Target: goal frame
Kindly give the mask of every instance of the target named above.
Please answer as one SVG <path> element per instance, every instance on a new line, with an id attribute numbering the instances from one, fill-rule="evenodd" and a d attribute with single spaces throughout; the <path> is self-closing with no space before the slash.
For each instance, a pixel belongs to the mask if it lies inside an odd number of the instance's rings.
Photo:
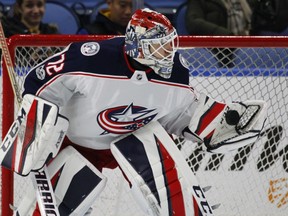
<path id="1" fill-rule="evenodd" d="M 288 47 L 288 37 L 282 36 L 272 36 L 274 37 L 266 36 L 179 36 L 179 48 L 206 47 L 220 48 L 227 47 L 262 47 L 264 43 L 266 47 Z M 103 36 L 83 35 L 15 35 L 8 39 L 6 39 L 13 63 L 15 58 L 14 51 L 17 46 L 65 46 L 72 42 L 79 41 L 91 41 L 104 40 L 115 36 L 108 35 Z M 2 167 L 2 185 L 6 186 L 1 188 L 2 197 L 1 205 L 2 211 L 2 215 L 6 215 L 8 216 L 13 214 L 9 206 L 10 203 L 13 203 L 13 173 Z M 14 104 L 9 102 L 14 96 L 6 66 L 4 60 L 2 61 L 3 97 L 3 102 L 2 113 L 9 113 L 9 111 L 14 110 Z M 2 137 L 4 137 L 9 129 L 10 126 L 14 119 L 14 115 L 2 115 Z"/>

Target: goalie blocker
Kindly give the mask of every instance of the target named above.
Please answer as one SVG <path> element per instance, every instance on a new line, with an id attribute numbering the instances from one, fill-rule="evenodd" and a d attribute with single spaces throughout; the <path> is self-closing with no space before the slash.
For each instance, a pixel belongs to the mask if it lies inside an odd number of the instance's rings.
<path id="1" fill-rule="evenodd" d="M 0 161 L 3 166 L 21 175 L 26 176 L 33 170 L 39 170 L 44 166 L 48 159 L 56 156 L 60 148 L 68 128 L 69 121 L 58 113 L 58 107 L 54 104 L 33 95 L 26 95 L 24 96 L 16 119 L 11 126 L 2 143 L 0 149 Z"/>

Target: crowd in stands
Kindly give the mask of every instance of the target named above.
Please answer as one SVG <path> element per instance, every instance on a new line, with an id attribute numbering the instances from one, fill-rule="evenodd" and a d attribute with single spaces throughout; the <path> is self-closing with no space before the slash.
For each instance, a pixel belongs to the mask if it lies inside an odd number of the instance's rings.
<path id="1" fill-rule="evenodd" d="M 123 35 L 130 19 L 137 6 L 148 7 L 164 14 L 169 18 L 176 28 L 185 28 L 185 34 L 190 35 L 208 35 L 213 36 L 242 35 L 288 35 L 288 13 L 285 12 L 288 5 L 288 0 L 184 0 L 178 0 L 176 1 L 168 0 L 86 0 L 82 1 L 72 0 L 61 1 L 57 0 L 15 0 L 13 5 L 8 5 L 4 2 L 0 0 L 1 18 L 2 25 L 7 38 L 15 34 L 70 34 L 113 35 Z M 230 63 L 233 59 L 234 48 L 220 50 L 211 48 L 211 51 L 219 61 L 219 67 L 225 65 L 229 67 L 234 67 Z M 177 18 L 180 8 L 183 10 L 181 19 Z M 61 7 L 59 17 L 55 12 L 57 8 Z M 69 25 L 73 22 L 72 18 L 76 27 L 69 29 Z M 66 17 L 61 11 L 65 12 L 71 17 Z"/>
<path id="2" fill-rule="evenodd" d="M 217 0 L 219 1 L 211 0 L 188 0 L 185 21 L 188 33 L 191 35 L 263 35 L 265 31 L 269 31 L 280 34 L 288 27 L 288 14 L 285 12 L 288 5 L 288 0 Z"/>
<path id="3" fill-rule="evenodd" d="M 13 13 L 2 17 L 1 20 L 4 31 L 6 38 L 16 34 L 58 34 L 59 32 L 56 25 L 41 22 L 45 12 L 45 6 L 46 0 L 16 0 L 13 6 Z"/>
<path id="4" fill-rule="evenodd" d="M 177 9 L 183 4 L 185 4 L 185 18 L 182 23 L 175 24 L 175 26 L 184 25 L 189 35 L 269 35 L 270 32 L 273 35 L 285 35 L 288 24 L 288 15 L 285 11 L 288 5 L 287 0 L 218 0 L 182 0 L 178 1 L 162 0 L 144 0 L 142 5 L 163 13 L 174 23 L 177 15 Z M 61 26 L 56 23 L 50 23 L 48 16 L 58 16 L 52 12 L 45 9 L 45 4 L 58 4 L 64 7 L 76 16 L 79 21 L 79 27 L 76 32 L 74 29 L 70 34 L 101 34 L 120 35 L 125 32 L 125 28 L 134 10 L 133 3 L 135 4 L 136 0 L 86 0 L 82 1 L 72 0 L 61 1 L 57 0 L 50 1 L 42 0 L 16 0 L 12 6 L 11 1 L 0 1 L 0 8 L 2 15 L 1 21 L 4 27 L 6 36 L 9 37 L 14 34 L 65 34 L 65 32 L 61 32 Z M 61 13 L 59 20 L 61 20 Z"/>

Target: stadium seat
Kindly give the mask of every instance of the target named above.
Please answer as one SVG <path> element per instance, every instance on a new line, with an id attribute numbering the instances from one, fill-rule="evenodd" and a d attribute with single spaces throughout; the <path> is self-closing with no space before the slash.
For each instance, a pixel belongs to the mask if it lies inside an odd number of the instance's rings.
<path id="1" fill-rule="evenodd" d="M 147 4 L 151 6 L 155 10 L 163 14 L 172 22 L 174 18 L 175 12 L 176 14 L 176 9 L 182 4 L 188 0 L 145 0 L 145 4 Z"/>
<path id="2" fill-rule="evenodd" d="M 10 15 L 11 12 L 12 14 L 12 10 L 13 4 L 10 2 L 8 2 L 8 3 L 4 1 L 5 2 L 1 1 L 0 2 L 0 13 L 3 15 Z"/>
<path id="3" fill-rule="evenodd" d="M 0 11 L 3 15 L 5 10 L 5 5 L 1 2 L 0 3 Z"/>
<path id="4" fill-rule="evenodd" d="M 74 11 L 70 8 L 64 4 L 61 3 L 57 1 L 50 1 L 48 0 L 46 3 L 46 10 L 45 14 L 43 18 L 43 22 L 48 23 L 52 23 L 57 25 L 61 34 L 76 34 L 80 27 L 80 21 L 78 17 Z"/>
<path id="5" fill-rule="evenodd" d="M 52 1 L 56 1 L 64 4 L 69 7 L 71 7 L 75 4 L 77 3 L 81 3 L 85 5 L 86 8 L 91 8 L 97 3 L 102 1 L 104 0 L 54 0 Z"/>
<path id="6" fill-rule="evenodd" d="M 154 8 L 176 8 L 183 3 L 184 3 L 188 0 L 145 0 L 145 4 L 146 3 L 150 5 Z"/>
<path id="7" fill-rule="evenodd" d="M 189 35 L 189 34 L 186 28 L 185 21 L 185 15 L 187 8 L 187 3 L 183 3 L 178 7 L 174 16 L 173 22 L 174 26 L 176 29 L 178 34 L 181 35 Z"/>
<path id="8" fill-rule="evenodd" d="M 98 2 L 93 8 L 93 9 L 90 15 L 90 21 L 91 23 L 95 20 L 97 15 L 99 11 L 100 10 L 108 7 L 108 6 L 105 0 Z"/>

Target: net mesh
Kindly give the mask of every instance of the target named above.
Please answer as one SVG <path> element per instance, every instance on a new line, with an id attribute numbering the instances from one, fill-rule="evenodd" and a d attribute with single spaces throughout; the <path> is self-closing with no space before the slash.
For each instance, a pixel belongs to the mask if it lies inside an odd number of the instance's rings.
<path id="1" fill-rule="evenodd" d="M 199 92 L 203 92 L 220 101 L 243 101 L 249 99 L 259 99 L 268 101 L 268 116 L 266 125 L 257 142 L 250 144 L 235 151 L 223 154 L 213 154 L 203 151 L 202 147 L 189 141 L 176 137 L 176 144 L 186 159 L 188 164 L 199 180 L 201 186 L 204 187 L 206 196 L 211 205 L 217 207 L 214 211 L 215 215 L 283 215 L 287 215 L 288 205 L 288 168 L 287 164 L 288 158 L 288 114 L 287 110 L 288 104 L 288 58 L 288 47 L 286 39 L 272 43 L 269 39 L 260 45 L 257 38 L 250 38 L 244 47 L 241 38 L 235 39 L 224 38 L 225 42 L 216 38 L 205 38 L 189 37 L 180 39 L 180 52 L 186 59 L 191 75 L 189 84 Z M 15 70 L 17 74 L 17 81 L 21 86 L 25 74 L 33 67 L 43 60 L 55 53 L 60 51 L 73 40 L 95 40 L 100 38 L 84 37 L 61 38 L 61 44 L 58 37 L 38 38 L 32 36 L 32 39 L 26 37 L 23 43 L 17 38 L 15 45 Z M 93 215 L 144 215 L 132 197 L 127 184 L 118 170 L 105 170 L 105 175 L 109 176 L 106 188 L 94 205 Z M 28 179 L 15 177 L 14 198 L 14 206 L 17 206 L 25 194 L 25 190 L 32 190 Z"/>

